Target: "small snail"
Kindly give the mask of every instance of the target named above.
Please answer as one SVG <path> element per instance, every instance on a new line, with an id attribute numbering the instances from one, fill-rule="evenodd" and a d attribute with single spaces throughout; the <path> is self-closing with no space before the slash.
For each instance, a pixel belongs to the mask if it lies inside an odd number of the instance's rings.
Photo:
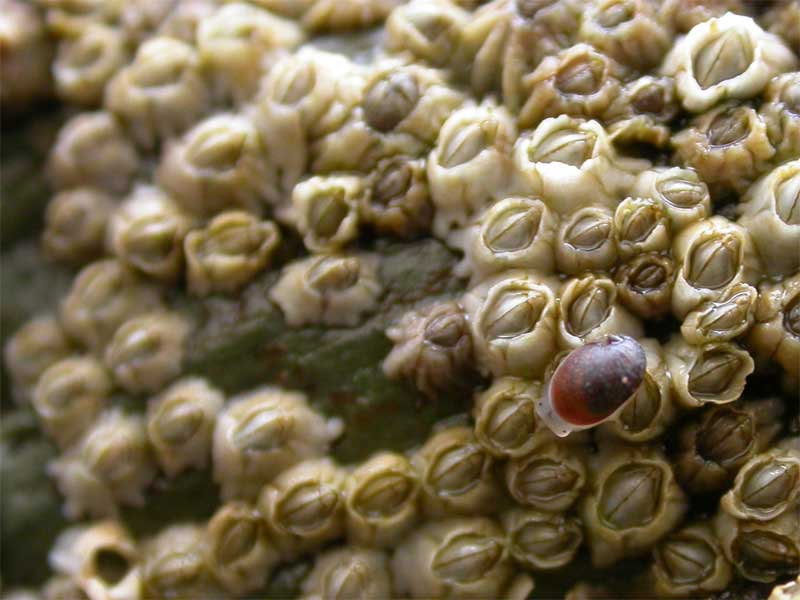
<path id="1" fill-rule="evenodd" d="M 646 365 L 646 355 L 641 345 L 633 338 L 620 335 L 609 335 L 601 340 L 583 345 L 566 355 L 554 371 L 547 385 L 546 392 L 537 403 L 537 413 L 546 426 L 561 438 L 572 432 L 593 427 L 607 420 L 631 398 L 643 381 Z"/>

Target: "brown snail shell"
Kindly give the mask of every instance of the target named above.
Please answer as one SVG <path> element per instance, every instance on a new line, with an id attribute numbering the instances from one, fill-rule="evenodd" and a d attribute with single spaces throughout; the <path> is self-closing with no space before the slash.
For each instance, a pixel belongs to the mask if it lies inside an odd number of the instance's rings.
<path id="1" fill-rule="evenodd" d="M 601 340 L 583 345 L 568 354 L 560 363 L 553 373 L 547 385 L 546 392 L 537 404 L 537 412 L 542 421 L 557 435 L 563 437 L 574 431 L 591 428 L 609 419 L 632 397 L 642 383 L 646 369 L 646 355 L 642 347 L 634 338 L 620 335 L 609 335 Z"/>

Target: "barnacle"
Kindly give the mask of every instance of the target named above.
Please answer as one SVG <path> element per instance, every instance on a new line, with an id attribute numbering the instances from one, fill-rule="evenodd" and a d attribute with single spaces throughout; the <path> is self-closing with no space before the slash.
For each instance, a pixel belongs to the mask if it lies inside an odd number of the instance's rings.
<path id="1" fill-rule="evenodd" d="M 675 267 L 674 262 L 669 256 L 657 253 L 643 253 L 624 263 L 617 270 L 615 276 L 620 302 L 630 311 L 641 318 L 657 318 L 662 317 L 669 313 L 671 305 L 671 298 Z"/>
<path id="2" fill-rule="evenodd" d="M 269 10 L 300 21 L 305 28 L 313 32 L 324 31 L 350 30 L 377 24 L 389 15 L 395 7 L 402 3 L 398 0 L 258 0 L 258 4 Z"/>
<path id="3" fill-rule="evenodd" d="M 781 283 L 765 283 L 760 286 L 755 316 L 756 321 L 748 336 L 748 342 L 758 356 L 769 357 L 776 361 L 786 372 L 795 377 L 800 376 L 800 274 L 785 278 Z"/>
<path id="4" fill-rule="evenodd" d="M 346 546 L 321 553 L 317 558 L 312 569 L 302 585 L 303 600 L 323 600 L 327 598 L 387 598 L 391 596 L 391 576 L 388 556 L 379 551 Z"/>
<path id="5" fill-rule="evenodd" d="M 766 123 L 768 135 L 772 144 L 776 148 L 775 162 L 797 158 L 800 154 L 800 70 L 778 76 L 771 80 L 764 92 L 764 102 L 758 111 Z"/>
<path id="6" fill-rule="evenodd" d="M 475 422 L 475 436 L 487 452 L 498 458 L 511 458 L 524 456 L 533 451 L 538 441 L 538 420 L 535 413 L 535 401 L 542 394 L 541 383 L 513 377 L 502 377 L 494 380 L 491 386 L 476 397 L 473 410 Z"/>
<path id="7" fill-rule="evenodd" d="M 534 570 L 544 570 L 557 569 L 571 562 L 583 541 L 583 532 L 576 518 L 557 513 L 550 513 L 529 509 L 515 508 L 502 515 L 502 526 L 508 538 L 508 550 L 512 557 L 523 565 Z"/>
<path id="8" fill-rule="evenodd" d="M 762 15 L 761 22 L 768 31 L 781 37 L 789 47 L 793 49 L 796 54 L 800 53 L 800 34 L 795 26 L 800 15 L 800 10 L 796 4 L 790 0 L 779 0 Z"/>
<path id="9" fill-rule="evenodd" d="M 292 206 L 296 221 L 296 226 L 307 248 L 314 253 L 333 252 L 341 249 L 358 236 L 359 206 L 363 202 L 362 198 L 365 192 L 362 180 L 354 176 L 321 176 L 312 178 L 297 184 L 292 193 Z"/>
<path id="10" fill-rule="evenodd" d="M 681 327 L 681 334 L 686 341 L 692 344 L 700 345 L 713 342 L 729 341 L 745 334 L 752 326 L 754 322 L 754 315 L 758 294 L 755 288 L 745 283 L 738 283 L 730 286 L 718 300 L 706 302 L 688 314 Z"/>
<path id="11" fill-rule="evenodd" d="M 48 256 L 56 260 L 82 264 L 102 255 L 108 219 L 112 212 L 112 201 L 110 195 L 99 189 L 87 187 L 79 187 L 57 193 L 49 202 L 45 216 L 45 230 L 42 237 L 43 247 Z"/>
<path id="12" fill-rule="evenodd" d="M 706 218 L 711 215 L 711 200 L 707 184 L 698 174 L 695 170 L 687 168 L 661 168 L 644 170 L 638 176 L 633 186 L 633 192 L 637 197 L 652 198 L 660 201 L 670 220 L 672 230 L 676 232 L 695 222 Z"/>
<path id="13" fill-rule="evenodd" d="M 621 144 L 646 143 L 663 149 L 669 145 L 671 132 L 667 124 L 678 115 L 679 108 L 675 92 L 674 80 L 669 77 L 657 77 L 646 75 L 625 85 L 620 96 L 612 110 L 612 121 L 608 127 L 609 135 L 615 143 Z"/>

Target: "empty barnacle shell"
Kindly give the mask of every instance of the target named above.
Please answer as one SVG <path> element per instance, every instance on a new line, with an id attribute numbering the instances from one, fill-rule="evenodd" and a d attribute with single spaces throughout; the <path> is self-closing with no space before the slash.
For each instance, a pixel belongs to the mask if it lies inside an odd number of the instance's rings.
<path id="1" fill-rule="evenodd" d="M 498 458 L 519 457 L 530 453 L 537 443 L 538 421 L 535 412 L 535 403 L 542 392 L 540 383 L 513 377 L 502 377 L 494 380 L 488 389 L 478 394 L 474 402 L 473 411 L 475 422 L 475 437 L 488 452 Z"/>
<path id="2" fill-rule="evenodd" d="M 225 210 L 239 209 L 259 214 L 263 211 L 264 205 L 279 200 L 275 187 L 274 179 L 261 137 L 253 122 L 243 114 L 233 113 L 220 113 L 199 122 L 180 138 L 169 143 L 156 171 L 156 180 L 187 213 L 201 217 L 209 217 Z"/>
<path id="3" fill-rule="evenodd" d="M 742 576 L 750 581 L 765 582 L 775 582 L 779 577 L 796 574 L 800 566 L 800 505 L 795 505 L 770 521 L 746 520 L 737 519 L 723 510 L 719 510 L 713 521 L 714 529 L 726 556 Z"/>
<path id="4" fill-rule="evenodd" d="M 796 504 L 800 493 L 800 451 L 794 449 L 777 447 L 755 456 L 742 466 L 737 474 L 732 487 L 720 500 L 720 508 L 738 519 L 766 521 L 776 518 Z"/>
<path id="5" fill-rule="evenodd" d="M 634 314 L 645 319 L 662 317 L 670 313 L 672 289 L 675 269 L 674 262 L 669 255 L 657 253 L 643 253 L 622 264 L 615 274 L 615 279 L 620 300 L 624 306 Z"/>
<path id="6" fill-rule="evenodd" d="M 776 150 L 775 161 L 780 162 L 793 159 L 800 155 L 800 70 L 778 76 L 771 80 L 764 93 L 764 102 L 758 110 L 766 124 L 767 132 L 771 142 Z"/>
<path id="7" fill-rule="evenodd" d="M 681 597 L 725 591 L 732 580 L 734 570 L 726 558 L 710 524 L 706 522 L 693 522 L 668 535 L 653 551 L 653 561 L 648 574 L 651 579 L 652 590 L 660 596 Z"/>
<path id="8" fill-rule="evenodd" d="M 506 541 L 502 530 L 496 522 L 486 518 L 451 518 L 426 523 L 407 537 L 397 548 L 391 562 L 395 594 L 413 598 L 477 598 L 502 597 L 511 600 L 521 600 L 529 595 L 533 587 L 533 582 L 529 575 L 516 572 L 506 553 Z"/>
<path id="9" fill-rule="evenodd" d="M 28 402 L 35 387 L 42 374 L 50 367 L 70 355 L 72 347 L 63 328 L 54 315 L 42 314 L 27 321 L 10 336 L 3 349 L 3 364 L 10 379 L 12 396 L 19 405 Z"/>
<path id="10" fill-rule="evenodd" d="M 366 184 L 369 191 L 365 202 L 361 208 L 364 219 L 380 234 L 396 236 L 404 239 L 414 237 L 429 230 L 433 215 L 433 208 L 430 198 L 426 169 L 426 158 L 412 159 L 402 155 L 381 160 L 367 177 Z"/>
<path id="11" fill-rule="evenodd" d="M 431 437 L 412 457 L 411 461 L 420 476 L 420 499 L 423 512 L 430 517 L 492 513 L 496 508 L 495 501 L 499 492 L 492 470 L 492 458 L 478 442 L 470 428 L 458 426 L 442 430 Z"/>
<path id="12" fill-rule="evenodd" d="M 262 588 L 266 583 L 271 571 L 280 560 L 280 555 L 267 534 L 265 524 L 261 515 L 257 509 L 248 503 L 240 501 L 229 501 L 221 506 L 210 519 L 206 527 L 207 542 L 204 546 L 207 562 L 211 571 L 229 593 L 237 595 L 247 594 Z"/>
<path id="13" fill-rule="evenodd" d="M 674 79 L 667 77 L 657 77 L 646 75 L 625 85 L 615 107 L 610 110 L 613 114 L 608 129 L 611 139 L 617 144 L 630 144 L 641 143 L 650 144 L 660 148 L 666 148 L 669 144 L 672 132 L 667 124 L 677 115 L 679 108 L 674 89 Z"/>
<path id="14" fill-rule="evenodd" d="M 523 269 L 532 269 L 544 274 L 554 272 L 554 251 L 558 216 L 545 205 L 541 200 L 519 196 L 509 196 L 495 203 L 484 211 L 465 232 L 463 246 L 465 258 L 457 267 L 462 271 L 469 271 L 474 278 L 479 279 L 493 272 L 516 268 Z"/>
<path id="15" fill-rule="evenodd" d="M 800 268 L 800 160 L 795 160 L 776 167 L 750 187 L 737 208 L 741 216 L 738 222 L 750 231 L 753 242 L 768 273 L 774 275 L 791 275 Z"/>
<path id="16" fill-rule="evenodd" d="M 89 600 L 101 600 L 105 598 L 138 598 L 141 573 L 140 563 L 141 554 L 134 540 L 122 524 L 116 521 L 107 520 L 72 527 L 64 530 L 56 539 L 48 557 L 48 562 L 56 573 L 70 577 L 80 588 Z"/>
<path id="17" fill-rule="evenodd" d="M 145 149 L 153 149 L 159 144 L 181 134 L 210 109 L 210 101 L 208 89 L 200 71 L 200 65 L 196 50 L 189 42 L 165 36 L 158 36 L 141 43 L 132 62 L 116 73 L 107 86 L 104 104 L 105 108 L 117 116 L 126 127 L 134 141 Z"/>
<path id="18" fill-rule="evenodd" d="M 106 226 L 113 209 L 112 197 L 100 189 L 88 187 L 79 187 L 57 193 L 49 202 L 45 214 L 45 227 L 42 237 L 43 248 L 48 257 L 60 261 L 82 264 L 102 255 L 106 232 Z"/>
<path id="19" fill-rule="evenodd" d="M 716 301 L 724 295 L 730 286 L 740 283 L 756 283 L 758 276 L 759 262 L 750 233 L 747 229 L 719 215 L 698 222 L 680 232 L 673 240 L 672 251 L 677 269 L 672 295 L 672 313 L 681 320 L 692 310 L 707 301 Z"/>
<path id="20" fill-rule="evenodd" d="M 730 285 L 718 300 L 706 302 L 688 314 L 681 327 L 681 333 L 684 339 L 691 344 L 701 345 L 708 343 L 729 341 L 745 334 L 753 325 L 755 318 L 755 309 L 758 298 L 758 292 L 753 286 L 744 283 Z"/>
<path id="21" fill-rule="evenodd" d="M 647 363 L 646 353 L 640 344 L 633 338 L 623 335 L 608 335 L 600 340 L 580 346 L 564 358 L 555 370 L 547 383 L 546 392 L 537 404 L 537 413 L 542 422 L 557 435 L 563 437 L 572 432 L 593 427 L 612 417 L 638 390 L 644 379 Z"/>
<path id="22" fill-rule="evenodd" d="M 625 71 L 613 59 L 585 44 L 578 44 L 555 55 L 546 57 L 533 72 L 523 78 L 523 92 L 525 100 L 519 111 L 519 128 L 531 128 L 537 126 L 544 118 L 565 115 L 603 120 L 610 108 L 621 93 L 621 79 Z"/>
<path id="23" fill-rule="evenodd" d="M 346 546 L 329 550 L 318 555 L 311 570 L 302 585 L 302 600 L 324 600 L 330 598 L 391 598 L 391 576 L 388 556 L 381 551 L 353 546 Z"/>
<path id="24" fill-rule="evenodd" d="M 414 525 L 418 517 L 419 477 L 406 457 L 393 452 L 382 452 L 375 455 L 354 469 L 347 477 L 345 487 L 346 497 L 345 502 L 347 538 L 351 544 L 373 547 L 391 547 Z"/>
<path id="25" fill-rule="evenodd" d="M 578 35 L 580 40 L 591 44 L 625 66 L 639 71 L 643 71 L 658 65 L 673 43 L 671 27 L 659 18 L 658 6 L 646 0 L 595 0 L 589 3 L 583 17 Z"/>
<path id="26" fill-rule="evenodd" d="M 478 106 L 466 106 L 452 113 L 439 132 L 437 143 L 427 161 L 429 187 L 435 210 L 433 226 L 434 232 L 438 237 L 445 237 L 452 227 L 464 227 L 473 216 L 480 212 L 491 202 L 492 196 L 506 187 L 511 173 L 511 147 L 516 135 L 515 123 L 506 109 L 491 103 L 486 103 Z"/>
<path id="27" fill-rule="evenodd" d="M 213 431 L 218 413 L 222 410 L 224 403 L 224 396 L 203 379 L 196 377 L 188 377 L 177 381 L 157 396 L 149 400 L 147 411 L 147 434 L 159 465 L 169 477 L 174 477 L 187 468 L 203 469 L 209 463 Z"/>
<path id="28" fill-rule="evenodd" d="M 118 328 L 105 351 L 104 360 L 117 383 L 130 393 L 156 392 L 180 374 L 184 353 L 184 345 L 190 329 L 189 323 L 177 312 L 159 311 L 144 314 L 127 320 Z"/>
<path id="29" fill-rule="evenodd" d="M 140 166 L 140 160 L 136 150 L 113 115 L 105 111 L 78 114 L 67 121 L 60 131 L 52 147 L 47 169 L 50 182 L 55 190 L 63 190 L 80 186 L 98 187 L 112 194 L 126 193 Z"/>
<path id="30" fill-rule="evenodd" d="M 633 192 L 636 196 L 655 199 L 661 202 L 666 213 L 670 220 L 672 232 L 676 232 L 697 221 L 705 218 L 712 213 L 710 195 L 706 184 L 693 169 L 674 167 L 670 168 L 660 167 L 641 172 L 633 185 Z"/>
<path id="31" fill-rule="evenodd" d="M 693 27 L 691 31 L 674 45 L 661 67 L 663 72 L 676 78 L 677 91 L 685 108 L 694 112 L 704 111 L 720 101 L 729 98 L 743 99 L 757 96 L 774 76 L 794 68 L 798 60 L 780 38 L 761 29 L 750 17 L 728 13 L 720 17 L 710 19 Z"/>
<path id="32" fill-rule="evenodd" d="M 275 388 L 263 387 L 233 398 L 216 420 L 213 442 L 213 461 L 214 479 L 221 487 L 221 497 L 226 500 L 235 498 L 254 499 L 264 484 L 272 480 L 280 473 L 303 460 L 325 454 L 331 441 L 341 433 L 342 423 L 335 419 L 327 420 L 309 407 L 303 394 Z"/>
<path id="33" fill-rule="evenodd" d="M 662 203 L 657 200 L 649 198 L 633 198 L 629 197 L 622 201 L 616 208 L 614 215 L 614 234 L 616 238 L 618 251 L 622 258 L 629 258 L 635 254 L 668 250 L 671 244 L 671 237 L 670 224 Z"/>
<path id="34" fill-rule="evenodd" d="M 96 351 L 102 351 L 119 326 L 129 318 L 157 309 L 161 304 L 160 294 L 156 289 L 144 281 L 131 269 L 118 260 L 108 259 L 92 263 L 83 268 L 74 279 L 69 293 L 61 300 L 60 313 L 61 323 L 69 336 Z"/>
<path id="35" fill-rule="evenodd" d="M 676 481 L 670 464 L 658 449 L 646 446 L 621 446 L 611 445 L 601 450 L 590 463 L 588 493 L 584 494 L 579 505 L 579 513 L 583 521 L 593 564 L 600 568 L 611 565 L 621 558 L 641 555 L 655 545 L 681 521 L 688 507 L 687 498 Z"/>
<path id="36" fill-rule="evenodd" d="M 331 176 L 316 176 L 297 184 L 292 193 L 292 205 L 296 221 L 296 226 L 307 248 L 313 252 L 331 252 L 341 249 L 358 236 L 359 208 L 365 194 L 364 183 L 361 178 L 351 175 L 333 175 Z"/>
<path id="37" fill-rule="evenodd" d="M 557 318 L 556 281 L 531 271 L 510 270 L 485 279 L 466 293 L 462 300 L 472 332 L 477 367 L 484 372 L 490 372 L 496 376 L 509 375 L 524 377 L 535 377 L 541 374 L 556 350 Z"/>
<path id="38" fill-rule="evenodd" d="M 737 400 L 744 390 L 746 379 L 754 370 L 754 361 L 748 352 L 734 343 L 728 342 L 714 342 L 699 346 L 691 346 L 677 333 L 665 346 L 665 354 L 677 402 L 690 409 L 707 403 L 722 404 Z"/>
<path id="39" fill-rule="evenodd" d="M 665 362 L 661 345 L 655 339 L 639 338 L 639 342 L 645 352 L 647 364 L 642 384 L 629 401 L 611 419 L 600 425 L 600 431 L 630 442 L 638 443 L 651 440 L 661 435 L 673 421 L 677 412 L 671 390 L 671 384 Z"/>
<path id="40" fill-rule="evenodd" d="M 102 101 L 105 86 L 118 70 L 124 66 L 128 60 L 125 35 L 119 28 L 106 26 L 101 24 L 92 24 L 83 29 L 75 38 L 68 38 L 61 42 L 52 68 L 57 94 L 63 100 L 76 104 L 91 107 L 99 105 Z"/>
<path id="41" fill-rule="evenodd" d="M 718 106 L 696 117 L 687 128 L 674 135 L 672 141 L 677 160 L 682 164 L 694 168 L 708 184 L 714 194 L 729 192 L 743 193 L 751 183 L 769 168 L 769 161 L 774 158 L 775 150 L 770 141 L 765 120 L 755 109 L 746 105 L 729 102 Z"/>
<path id="42" fill-rule="evenodd" d="M 183 269 L 183 241 L 192 223 L 190 218 L 181 212 L 168 196 L 156 187 L 147 185 L 138 185 L 127 199 L 114 212 L 108 225 L 108 242 L 113 252 L 120 260 L 148 276 L 165 281 L 173 281 Z"/>
<path id="43" fill-rule="evenodd" d="M 378 255 L 360 253 L 337 255 L 317 255 L 287 264 L 282 270 L 280 280 L 270 289 L 270 297 L 282 310 L 287 323 L 293 327 L 308 324 L 320 324 L 352 327 L 358 324 L 365 314 L 375 309 L 379 298 L 383 291 L 378 272 Z"/>
<path id="44" fill-rule="evenodd" d="M 520 505 L 547 512 L 560 512 L 568 510 L 582 494 L 586 481 L 586 469 L 581 449 L 577 446 L 567 444 L 558 440 L 540 436 L 542 439 L 529 454 L 513 458 L 506 463 L 504 473 L 506 486 L 513 499 Z"/>
<path id="45" fill-rule="evenodd" d="M 214 577 L 206 557 L 206 547 L 208 543 L 205 526 L 191 524 L 175 524 L 162 529 L 156 536 L 142 543 L 142 597 L 163 598 L 218 597 L 224 597 L 222 588 Z"/>
<path id="46" fill-rule="evenodd" d="M 273 543 L 280 549 L 281 556 L 290 558 L 319 548 L 326 543 L 342 536 L 345 530 L 344 488 L 345 484 L 345 473 L 329 458 L 304 460 L 289 468 L 264 487 L 258 498 L 258 509 L 263 516 Z"/>
<path id="47" fill-rule="evenodd" d="M 43 430 L 62 448 L 73 445 L 92 425 L 95 420 L 108 404 L 113 387 L 113 383 L 109 374 L 98 360 L 90 356 L 74 356 L 55 362 L 41 374 L 32 395 L 32 404 Z"/>
<path id="48" fill-rule="evenodd" d="M 576 348 L 588 341 L 598 340 L 609 334 L 627 335 L 637 339 L 643 337 L 643 329 L 639 320 L 628 312 L 617 300 L 617 287 L 611 279 L 593 275 L 587 275 L 580 278 L 573 278 L 566 281 L 559 295 L 559 317 L 558 321 L 559 343 L 562 348 Z"/>
<path id="49" fill-rule="evenodd" d="M 677 437 L 677 449 L 673 464 L 678 478 L 682 486 L 692 493 L 702 493 L 720 490 L 729 485 L 737 471 L 747 460 L 767 448 L 781 430 L 780 418 L 785 410 L 779 398 L 768 398 L 761 400 L 710 406 L 697 418 L 686 423 L 680 430 Z"/>
<path id="50" fill-rule="evenodd" d="M 52 462 L 48 469 L 65 501 L 64 512 L 72 520 L 86 515 L 96 518 L 117 516 L 120 505 L 141 507 L 145 505 L 144 491 L 154 479 L 157 469 L 150 453 L 144 421 L 139 415 L 125 415 L 120 409 L 115 408 L 107 411 L 97 419 L 78 444 Z"/>
<path id="51" fill-rule="evenodd" d="M 384 372 L 391 378 L 404 377 L 411 379 L 419 390 L 430 398 L 435 398 L 439 392 L 454 386 L 463 374 L 470 371 L 473 345 L 471 334 L 463 308 L 458 303 L 449 301 L 430 305 L 420 310 L 405 313 L 401 319 L 387 330 L 386 335 L 395 345 L 383 363 Z"/>
<path id="52" fill-rule="evenodd" d="M 790 376 L 797 377 L 800 373 L 800 273 L 777 283 L 764 282 L 759 288 L 759 297 L 756 306 L 756 321 L 748 337 L 748 343 L 757 356 L 766 357 L 776 361 Z"/>
<path id="53" fill-rule="evenodd" d="M 563 567 L 572 561 L 583 541 L 583 531 L 577 519 L 564 514 L 545 512 L 532 509 L 513 508 L 502 515 L 502 525 L 507 537 L 508 551 L 515 560 L 526 567 L 535 570 L 549 570 Z"/>
<path id="54" fill-rule="evenodd" d="M 245 285 L 267 266 L 280 240 L 279 230 L 273 222 L 259 219 L 251 214 L 243 211 L 224 211 L 216 216 L 202 229 L 193 230 L 187 234 L 183 244 L 186 257 L 188 287 L 192 294 L 203 296 L 217 292 L 233 292 Z"/>

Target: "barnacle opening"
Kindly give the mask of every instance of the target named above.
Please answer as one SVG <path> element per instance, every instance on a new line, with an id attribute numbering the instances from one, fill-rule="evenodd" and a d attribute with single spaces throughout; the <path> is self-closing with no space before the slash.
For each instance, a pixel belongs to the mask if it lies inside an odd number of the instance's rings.
<path id="1" fill-rule="evenodd" d="M 579 529 L 564 523 L 552 523 L 532 521 L 527 523 L 512 532 L 509 541 L 516 551 L 523 555 L 530 555 L 542 559 L 547 559 L 572 550 L 580 544 L 582 537 Z"/>
<path id="2" fill-rule="evenodd" d="M 546 506 L 547 502 L 562 495 L 573 493 L 581 478 L 580 474 L 563 462 L 558 462 L 551 459 L 544 458 L 528 462 L 524 467 L 515 473 L 512 486 L 516 496 L 530 503 L 542 504 Z"/>
<path id="3" fill-rule="evenodd" d="M 723 349 L 713 349 L 699 355 L 689 372 L 688 387 L 692 396 L 699 398 L 714 398 L 728 389 L 736 382 L 744 367 L 743 360 L 739 355 Z"/>
<path id="4" fill-rule="evenodd" d="M 724 406 L 714 410 L 709 418 L 703 423 L 696 436 L 696 446 L 698 454 L 707 462 L 723 465 L 734 462 L 738 459 L 748 455 L 756 441 L 756 426 L 751 415 L 745 412 L 737 410 L 731 407 Z"/>
<path id="5" fill-rule="evenodd" d="M 531 162 L 542 162 L 546 163 L 555 162 L 564 163 L 572 166 L 579 167 L 593 156 L 598 137 L 592 132 L 570 127 L 565 127 L 550 134 L 546 137 L 536 146 L 528 146 L 528 157 Z"/>
<path id="6" fill-rule="evenodd" d="M 437 576 L 443 580 L 461 583 L 468 583 L 486 576 L 502 558 L 504 548 L 498 540 L 478 534 L 464 533 L 455 536 L 448 540 L 442 547 L 438 548 L 431 562 L 432 567 Z"/>
<path id="7" fill-rule="evenodd" d="M 386 132 L 393 129 L 410 114 L 418 102 L 420 95 L 418 83 L 412 74 L 402 71 L 396 71 L 376 82 L 368 91 L 363 103 L 367 124 L 379 131 Z"/>
<path id="8" fill-rule="evenodd" d="M 734 278 L 739 270 L 742 252 L 740 239 L 736 235 L 723 233 L 718 235 L 699 240 L 694 244 L 688 255 L 687 267 L 685 273 L 687 281 L 695 287 L 709 289 L 721 289 L 728 285 Z"/>
<path id="9" fill-rule="evenodd" d="M 260 532 L 260 523 L 256 517 L 246 518 L 242 515 L 238 515 L 224 524 L 223 530 L 215 540 L 214 547 L 214 557 L 223 565 L 231 564 L 251 553 L 258 543 Z"/>
<path id="10" fill-rule="evenodd" d="M 307 481 L 293 488 L 277 502 L 275 510 L 276 521 L 285 529 L 298 535 L 308 534 L 319 529 L 334 516 L 340 505 L 340 494 L 330 486 L 320 481 Z"/>
<path id="11" fill-rule="evenodd" d="M 734 562 L 744 575 L 757 581 L 772 581 L 780 575 L 797 572 L 800 567 L 800 558 L 796 545 L 782 535 L 769 531 L 745 529 L 739 532 L 732 545 L 732 554 Z"/>
<path id="12" fill-rule="evenodd" d="M 615 288 L 610 281 L 596 281 L 591 285 L 587 285 L 567 306 L 567 315 L 566 324 L 569 331 L 579 337 L 584 336 L 597 327 L 609 317 L 616 297 Z"/>
<path id="13" fill-rule="evenodd" d="M 629 279 L 632 288 L 638 291 L 643 292 L 660 288 L 668 282 L 668 273 L 666 267 L 658 261 L 643 261 L 637 263 L 632 270 Z"/>
<path id="14" fill-rule="evenodd" d="M 705 184 L 700 181 L 693 181 L 678 177 L 660 179 L 656 184 L 656 188 L 661 198 L 667 203 L 680 208 L 691 208 L 702 203 L 708 195 L 708 190 Z"/>
<path id="15" fill-rule="evenodd" d="M 692 64 L 695 78 L 702 89 L 707 89 L 722 82 L 736 77 L 744 73 L 753 61 L 753 47 L 750 38 L 743 32 L 732 28 L 720 32 L 710 38 L 700 47 L 695 49 Z"/>
<path id="16" fill-rule="evenodd" d="M 488 458 L 479 446 L 472 444 L 465 444 L 446 449 L 437 456 L 428 469 L 426 480 L 440 493 L 450 495 L 458 495 L 463 494 L 478 485 L 487 464 Z"/>
<path id="17" fill-rule="evenodd" d="M 569 226 L 564 235 L 564 238 L 567 243 L 576 249 L 584 251 L 590 251 L 598 249 L 609 239 L 613 232 L 612 221 L 610 215 L 590 213 L 581 216 Z"/>
<path id="18" fill-rule="evenodd" d="M 541 222 L 543 209 L 540 205 L 530 205 L 528 206 L 510 206 L 490 220 L 484 227 L 482 233 L 483 240 L 486 246 L 495 252 L 517 252 L 523 250 L 532 244 L 538 233 Z"/>
<path id="19" fill-rule="evenodd" d="M 323 257 L 309 270 L 306 276 L 308 282 L 311 287 L 322 293 L 346 290 L 357 283 L 360 275 L 360 263 L 357 258 L 335 257 Z"/>
<path id="20" fill-rule="evenodd" d="M 107 585 L 113 586 L 123 580 L 132 567 L 131 562 L 127 556 L 113 548 L 101 548 L 95 551 L 93 558 L 94 570 Z"/>
<path id="21" fill-rule="evenodd" d="M 711 576 L 714 572 L 717 559 L 717 551 L 706 541 L 696 537 L 684 537 L 677 535 L 669 538 L 656 549 L 655 560 L 672 582 L 679 585 L 694 584 L 700 584 Z"/>
<path id="22" fill-rule="evenodd" d="M 784 310 L 783 326 L 788 333 L 797 338 L 800 338 L 800 291 L 798 291 L 787 303 Z"/>
<path id="23" fill-rule="evenodd" d="M 218 126 L 213 128 L 205 127 L 196 132 L 186 150 L 186 157 L 196 168 L 219 171 L 226 171 L 234 168 L 242 157 L 246 140 L 247 134 L 229 127 Z"/>
<path id="24" fill-rule="evenodd" d="M 596 56 L 579 55 L 573 57 L 559 68 L 555 78 L 556 87 L 564 94 L 587 96 L 597 92 L 605 80 L 606 65 L 602 59 Z"/>
<path id="25" fill-rule="evenodd" d="M 396 472 L 386 472 L 376 474 L 357 488 L 350 498 L 351 505 L 356 511 L 366 518 L 374 519 L 386 517 L 396 513 L 410 500 L 415 488 L 415 481 L 407 474 Z"/>
<path id="26" fill-rule="evenodd" d="M 786 501 L 797 489 L 800 484 L 800 466 L 795 462 L 776 460 L 769 460 L 749 468 L 744 476 L 744 483 L 738 491 L 739 500 L 746 505 L 755 509 L 770 509 Z"/>
<path id="27" fill-rule="evenodd" d="M 778 184 L 775 189 L 775 209 L 780 219 L 788 225 L 795 226 L 800 226 L 800 169 Z"/>
<path id="28" fill-rule="evenodd" d="M 619 415 L 620 422 L 625 431 L 632 433 L 636 433 L 646 430 L 653 422 L 660 412 L 663 400 L 660 388 L 649 373 L 645 373 L 642 385 L 631 399 L 627 401 Z"/>
<path id="29" fill-rule="evenodd" d="M 492 305 L 488 306 L 485 312 L 482 325 L 485 337 L 490 340 L 514 338 L 531 332 L 540 320 L 549 300 L 544 293 L 537 290 L 527 288 L 519 289 L 511 288 L 495 299 Z"/>
<path id="30" fill-rule="evenodd" d="M 525 444 L 536 429 L 535 405 L 531 401 L 520 400 L 512 394 L 506 393 L 492 405 L 491 409 L 484 420 L 486 424 L 485 430 L 486 436 L 491 443 L 502 450 L 514 450 Z"/>
<path id="31" fill-rule="evenodd" d="M 747 107 L 740 106 L 723 111 L 716 115 L 709 125 L 706 135 L 712 147 L 722 147 L 734 145 L 747 137 L 750 133 L 751 128 L 749 115 Z"/>
<path id="32" fill-rule="evenodd" d="M 657 515 L 663 500 L 663 470 L 655 465 L 640 463 L 633 463 L 618 467 L 605 481 L 597 505 L 597 509 L 600 519 L 614 529 L 627 529 L 647 526 Z"/>

